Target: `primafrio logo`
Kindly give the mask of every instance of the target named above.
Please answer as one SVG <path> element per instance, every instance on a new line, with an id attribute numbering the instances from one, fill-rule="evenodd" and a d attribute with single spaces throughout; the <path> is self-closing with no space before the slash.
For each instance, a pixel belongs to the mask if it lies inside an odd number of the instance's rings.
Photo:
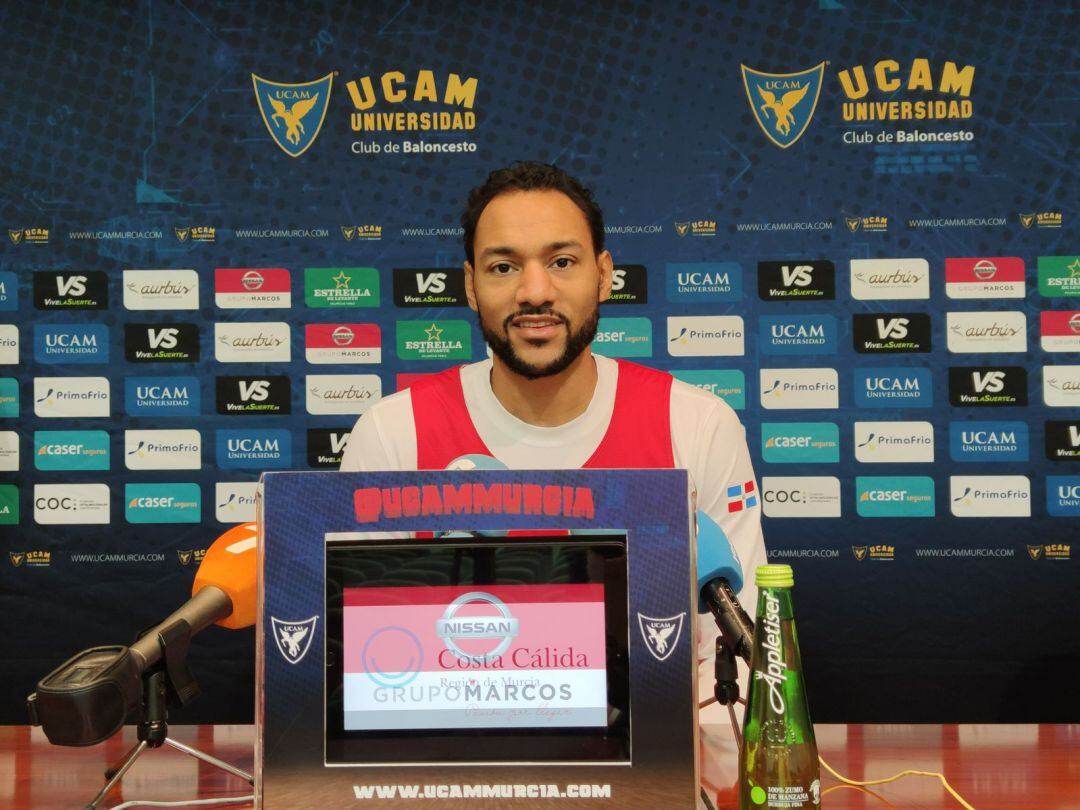
<path id="1" fill-rule="evenodd" d="M 795 476 L 793 477 L 766 477 L 762 479 L 763 511 L 766 516 L 772 518 L 841 518 L 841 490 L 839 478 L 829 476 Z"/>
<path id="2" fill-rule="evenodd" d="M 760 399 L 762 407 L 766 409 L 834 409 L 839 407 L 839 392 L 837 371 L 833 368 L 777 369 L 766 368 L 759 371 L 760 385 Z"/>
<path id="3" fill-rule="evenodd" d="M 856 506 L 859 516 L 871 518 L 933 517 L 935 513 L 935 494 L 933 478 L 918 476 L 884 477 L 861 477 L 856 477 Z"/>
<path id="4" fill-rule="evenodd" d="M 929 264 L 925 258 L 899 258 L 897 259 L 852 259 L 850 264 L 851 297 L 857 300 L 879 300 L 930 299 L 929 273 Z"/>
<path id="5" fill-rule="evenodd" d="M 953 515 L 960 518 L 979 517 L 1031 517 L 1030 480 L 1025 476 L 950 476 L 950 507 Z"/>
<path id="6" fill-rule="evenodd" d="M 110 388 L 108 379 L 104 377 L 34 377 L 34 413 L 41 418 L 110 417 Z"/>
<path id="7" fill-rule="evenodd" d="M 667 344 L 668 354 L 675 357 L 694 356 L 743 356 L 745 352 L 745 330 L 743 318 L 739 316 L 668 316 L 667 321 Z"/>
<path id="8" fill-rule="evenodd" d="M 228 363 L 247 362 L 289 362 L 291 358 L 291 333 L 289 324 L 285 322 L 265 322 L 261 321 L 244 323 L 216 322 L 214 338 L 215 358 L 218 362 Z"/>
<path id="9" fill-rule="evenodd" d="M 1053 407 L 1080 407 L 1080 365 L 1043 365 L 1043 398 L 1045 405 Z"/>
<path id="10" fill-rule="evenodd" d="M 854 436 L 855 456 L 858 461 L 864 463 L 930 463 L 934 461 L 934 436 L 933 425 L 929 422 L 918 421 L 904 422 L 864 422 L 856 421 L 854 425 Z"/>
<path id="11" fill-rule="evenodd" d="M 748 100 L 756 121 L 766 136 L 777 146 L 785 149 L 793 145 L 805 132 L 815 112 L 819 97 L 826 63 L 822 62 L 814 67 L 796 73 L 769 73 L 741 65 L 742 77 Z"/>
<path id="12" fill-rule="evenodd" d="M 835 300 L 835 265 L 829 260 L 802 260 L 788 261 L 758 261 L 758 290 L 759 298 L 766 301 L 781 300 Z"/>
<path id="13" fill-rule="evenodd" d="M 34 357 L 37 362 L 43 364 L 101 364 L 109 362 L 109 340 L 108 327 L 103 324 L 91 324 L 83 326 L 54 324 L 46 325 L 37 324 L 34 328 Z"/>
<path id="14" fill-rule="evenodd" d="M 945 258 L 945 269 L 946 294 L 950 299 L 1025 298 L 1025 269 L 1023 259 L 1016 257 L 986 257 L 984 258 Z"/>
<path id="15" fill-rule="evenodd" d="M 226 309 L 235 308 L 291 308 L 291 277 L 289 271 L 283 268 L 216 268 L 215 273 L 215 303 L 218 308 Z"/>
<path id="16" fill-rule="evenodd" d="M 305 329 L 305 356 L 308 362 L 314 364 L 359 364 L 380 363 L 382 359 L 381 350 L 381 330 L 377 324 L 350 323 L 328 323 L 326 324 L 306 324 Z"/>
<path id="17" fill-rule="evenodd" d="M 317 469 L 338 469 L 341 463 L 343 454 L 347 445 L 351 428 L 308 428 L 307 433 L 307 460 L 308 466 Z"/>
<path id="18" fill-rule="evenodd" d="M 393 268 L 394 301 L 398 307 L 458 307 L 467 305 L 464 280 L 464 271 L 460 268 Z"/>
<path id="19" fill-rule="evenodd" d="M 653 657 L 660 661 L 666 660 L 672 653 L 676 647 L 680 638 L 685 616 L 685 612 L 665 618 L 653 618 L 638 612 L 637 616 L 641 633 L 646 645 Z"/>
<path id="20" fill-rule="evenodd" d="M 932 376 L 930 369 L 917 367 L 871 367 L 869 368 L 855 368 L 854 373 L 854 397 L 856 406 L 878 408 L 922 408 L 933 407 Z"/>
<path id="21" fill-rule="evenodd" d="M 216 435 L 216 458 L 217 466 L 222 469 L 288 469 L 291 465 L 291 433 L 287 430 L 276 429 L 268 430 L 248 429 L 244 430 L 217 430 Z"/>
<path id="22" fill-rule="evenodd" d="M 108 308 L 108 282 L 106 273 L 101 271 L 54 272 L 49 271 L 35 271 L 33 277 L 34 307 L 44 310 L 99 310 Z"/>
<path id="23" fill-rule="evenodd" d="M 127 323 L 125 327 L 125 353 L 127 361 L 132 363 L 189 362 L 198 361 L 200 356 L 199 327 L 193 323 L 156 324 L 146 323 Z"/>
<path id="24" fill-rule="evenodd" d="M 1027 423 L 1016 421 L 969 421 L 949 423 L 950 447 L 950 456 L 953 461 L 962 462 L 987 463 L 1027 461 L 1029 457 L 1029 432 Z"/>
<path id="25" fill-rule="evenodd" d="M 110 490 L 107 484 L 36 484 L 33 491 L 34 507 L 34 522 L 43 525 L 69 525 L 108 524 L 110 520 Z"/>
<path id="26" fill-rule="evenodd" d="M 651 357 L 653 352 L 652 345 L 652 321 L 647 318 L 600 318 L 594 343 L 594 351 L 607 357 Z"/>
<path id="27" fill-rule="evenodd" d="M 1040 325 L 1041 347 L 1045 352 L 1080 352 L 1080 310 L 1058 310 L 1056 311 L 1043 311 L 1040 315 Z"/>
<path id="28" fill-rule="evenodd" d="M 311 414 L 361 414 L 382 397 L 381 378 L 373 373 L 365 375 L 308 375 L 305 380 L 306 403 L 307 412 Z"/>
<path id="29" fill-rule="evenodd" d="M 271 615 L 271 623 L 273 634 L 277 648 L 288 663 L 297 664 L 302 660 L 311 646 L 318 617 L 315 615 L 305 620 L 299 621 L 285 621 Z"/>
<path id="30" fill-rule="evenodd" d="M 226 524 L 255 522 L 256 517 L 256 494 L 259 484 L 255 482 L 220 482 L 215 485 L 215 517 L 218 522 Z"/>
<path id="31" fill-rule="evenodd" d="M 0 326 L 0 364 L 7 365 L 14 365 L 19 363 L 19 350 L 20 344 L 18 327 L 14 325 L 6 324 Z"/>
<path id="32" fill-rule="evenodd" d="M 261 377 L 221 376 L 216 378 L 216 409 L 219 414 L 228 415 L 277 415 L 291 413 L 291 392 L 290 377 L 282 375 L 268 375 Z"/>
<path id="33" fill-rule="evenodd" d="M 195 377 L 126 377 L 125 382 L 125 413 L 134 416 L 189 416 L 199 414 L 201 409 L 200 380 Z"/>
<path id="34" fill-rule="evenodd" d="M 181 430 L 124 430 L 124 447 L 125 467 L 132 470 L 193 469 L 201 469 L 201 436 L 199 431 L 194 429 Z"/>
<path id="35" fill-rule="evenodd" d="M 667 300 L 674 303 L 736 301 L 742 299 L 742 269 L 738 262 L 729 261 L 725 262 L 668 263 L 665 268 L 666 290 Z"/>
<path id="36" fill-rule="evenodd" d="M 835 354 L 837 349 L 837 324 L 834 316 L 826 314 L 820 315 L 790 316 L 760 316 L 759 321 L 759 340 L 762 353 L 791 355 L 796 354 Z"/>
<path id="37" fill-rule="evenodd" d="M 193 269 L 155 270 L 132 269 L 123 271 L 123 299 L 124 307 L 129 310 L 196 310 L 199 306 L 199 281 L 197 272 Z"/>
<path id="38" fill-rule="evenodd" d="M 330 73 L 320 79 L 302 83 L 281 83 L 263 79 L 252 72 L 253 87 L 260 112 L 267 129 L 275 143 L 290 157 L 299 157 L 311 146 L 321 130 L 327 112 L 334 74 Z"/>
<path id="39" fill-rule="evenodd" d="M 925 313 L 904 313 L 858 314 L 853 315 L 853 342 L 855 351 L 859 353 L 923 353 L 931 351 L 931 327 L 930 316 Z"/>
<path id="40" fill-rule="evenodd" d="M 1027 385 L 1027 371 L 1024 367 L 980 366 L 976 367 L 949 367 L 949 394 L 950 404 L 958 406 L 997 407 L 1026 406 L 1028 402 Z"/>
<path id="41" fill-rule="evenodd" d="M 1005 311 L 991 312 L 982 311 L 978 312 L 946 312 L 947 349 L 953 353 L 1020 353 L 1027 351 L 1027 327 L 1025 313 L 1018 311 Z"/>
<path id="42" fill-rule="evenodd" d="M 110 441 L 109 434 L 101 429 L 92 431 L 34 431 L 34 465 L 36 469 L 47 471 L 78 470 L 110 470 Z"/>

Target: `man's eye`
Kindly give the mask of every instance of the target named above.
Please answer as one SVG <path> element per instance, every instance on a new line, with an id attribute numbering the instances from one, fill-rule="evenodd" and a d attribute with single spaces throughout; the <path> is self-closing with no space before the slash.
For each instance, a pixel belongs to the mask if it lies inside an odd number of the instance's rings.
<path id="1" fill-rule="evenodd" d="M 504 275 L 513 271 L 513 267 L 508 263 L 502 262 L 504 263 L 499 263 L 491 267 L 491 272 L 495 274 Z"/>
<path id="2" fill-rule="evenodd" d="M 558 257 L 553 263 L 554 266 L 560 269 L 566 269 L 572 266 L 574 262 L 573 258 L 567 257 Z"/>

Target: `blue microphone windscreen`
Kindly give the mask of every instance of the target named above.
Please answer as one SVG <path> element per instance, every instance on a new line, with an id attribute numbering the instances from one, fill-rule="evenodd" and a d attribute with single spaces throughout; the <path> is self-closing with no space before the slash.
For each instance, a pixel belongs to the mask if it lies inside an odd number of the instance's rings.
<path id="1" fill-rule="evenodd" d="M 480 454 L 467 454 L 456 458 L 449 463 L 445 469 L 450 470 L 477 470 L 490 469 L 504 470 L 508 469 L 506 465 L 497 459 L 491 456 Z"/>
<path id="2" fill-rule="evenodd" d="M 714 578 L 721 577 L 727 580 L 733 591 L 738 592 L 743 587 L 743 575 L 741 563 L 725 534 L 716 522 L 700 509 L 697 513 L 697 580 L 698 592 L 708 582 Z"/>

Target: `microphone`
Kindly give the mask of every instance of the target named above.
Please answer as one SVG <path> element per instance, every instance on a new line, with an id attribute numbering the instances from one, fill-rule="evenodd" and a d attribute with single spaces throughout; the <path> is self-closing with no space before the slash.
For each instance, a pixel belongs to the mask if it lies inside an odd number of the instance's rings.
<path id="1" fill-rule="evenodd" d="M 741 564 L 725 534 L 716 522 L 700 509 L 696 514 L 697 528 L 697 584 L 699 596 L 698 608 L 699 612 L 711 611 L 724 639 L 734 653 L 749 663 L 753 640 L 753 622 L 738 601 L 736 593 L 744 585 Z"/>
<path id="2" fill-rule="evenodd" d="M 92 648 L 77 654 L 42 679 L 27 700 L 32 725 L 41 725 L 51 744 L 81 746 L 96 744 L 118 731 L 129 716 L 143 709 L 143 678 L 162 660 L 172 690 L 182 706 L 195 697 L 199 690 L 185 663 L 191 638 L 214 622 L 233 630 L 251 626 L 255 622 L 257 573 L 256 524 L 240 524 L 223 533 L 208 549 L 196 575 L 191 599 L 140 637 L 132 646 L 113 645 Z"/>

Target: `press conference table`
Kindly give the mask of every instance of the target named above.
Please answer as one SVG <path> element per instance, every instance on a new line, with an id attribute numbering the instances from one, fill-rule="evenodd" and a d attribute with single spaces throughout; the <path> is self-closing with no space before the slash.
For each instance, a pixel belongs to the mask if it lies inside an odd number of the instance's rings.
<path id="1" fill-rule="evenodd" d="M 1080 725 L 866 725 L 816 725 L 820 754 L 839 772 L 858 781 L 885 777 L 906 769 L 943 772 L 957 791 L 977 810 L 1032 808 L 1043 810 L 1080 810 Z M 120 758 L 134 742 L 134 729 L 130 727 L 104 744 L 88 748 L 60 748 L 49 745 L 38 728 L 0 726 L 0 810 L 45 810 L 83 807 L 100 786 L 103 768 Z M 173 801 L 227 797 L 251 793 L 246 783 L 168 747 L 145 754 L 106 801 L 107 808 L 134 799 Z M 823 807 L 833 810 L 852 808 L 959 808 L 936 779 L 911 776 L 868 790 L 843 786 L 823 772 Z M 252 767 L 253 726 L 173 726 L 172 737 L 247 770 Z M 732 773 L 733 747 L 718 730 L 706 728 L 702 737 L 703 782 L 717 808 L 737 807 L 737 795 L 723 775 Z M 449 808 L 456 802 L 409 802 Z"/>

